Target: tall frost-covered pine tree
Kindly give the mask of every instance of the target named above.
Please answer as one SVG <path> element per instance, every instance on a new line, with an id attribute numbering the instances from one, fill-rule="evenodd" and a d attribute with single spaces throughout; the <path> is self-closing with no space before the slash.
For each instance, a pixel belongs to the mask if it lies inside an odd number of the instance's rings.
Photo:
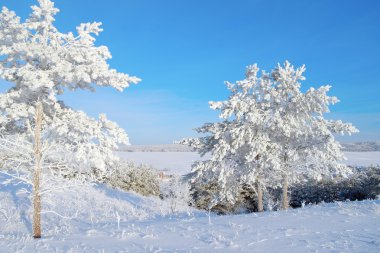
<path id="1" fill-rule="evenodd" d="M 211 160 L 197 162 L 193 166 L 194 175 L 191 182 L 199 188 L 203 188 L 210 184 L 216 184 L 217 188 L 210 202 L 209 209 L 219 204 L 235 205 L 244 186 L 252 192 L 256 192 L 258 199 L 258 210 L 263 211 L 262 191 L 266 186 L 276 187 L 280 179 L 280 160 L 278 155 L 282 147 L 272 141 L 267 130 L 267 126 L 271 119 L 271 115 L 267 113 L 270 102 L 268 95 L 270 86 L 267 79 L 258 77 L 257 74 L 259 70 L 255 64 L 247 68 L 245 79 L 234 84 L 226 82 L 231 94 L 228 100 L 219 102 L 210 102 L 210 108 L 221 111 L 220 118 L 224 121 L 213 123 L 207 123 L 196 130 L 200 133 L 207 134 L 205 137 L 185 139 L 180 143 L 189 145 L 203 155 L 211 152 Z"/>
<path id="2" fill-rule="evenodd" d="M 349 171 L 346 166 L 338 162 L 343 159 L 339 143 L 335 141 L 333 133 L 350 133 L 358 131 L 351 124 L 324 119 L 323 115 L 329 111 L 328 106 L 337 102 L 338 98 L 326 96 L 330 86 L 323 86 L 318 89 L 310 88 L 305 94 L 300 91 L 300 80 L 304 80 L 303 74 L 305 67 L 294 69 L 287 61 L 283 66 L 279 65 L 270 73 L 263 71 L 259 77 L 259 70 L 256 65 L 248 66 L 246 73 L 246 78 L 233 84 L 226 82 L 231 94 L 228 100 L 220 102 L 209 102 L 212 109 L 221 111 L 220 117 L 224 121 L 215 123 L 207 123 L 196 131 L 207 135 L 203 137 L 186 139 L 181 143 L 190 145 L 202 155 L 211 153 L 211 159 L 195 163 L 193 167 L 194 173 L 192 178 L 193 184 L 198 185 L 217 184 L 220 191 L 215 193 L 210 203 L 211 206 L 221 203 L 235 203 L 243 185 L 251 187 L 257 195 L 259 211 L 263 210 L 262 191 L 267 187 L 283 186 L 283 207 L 287 207 L 288 202 L 287 193 L 289 184 L 301 179 L 317 179 L 339 175 L 345 176 Z"/>
<path id="3" fill-rule="evenodd" d="M 282 65 L 279 64 L 269 75 L 262 76 L 270 81 L 270 90 L 269 95 L 271 103 L 269 113 L 272 115 L 268 130 L 272 141 L 281 146 L 279 157 L 281 162 L 283 182 L 283 193 L 282 206 L 285 210 L 288 206 L 288 186 L 293 183 L 301 179 L 306 178 L 318 180 L 324 178 L 332 178 L 338 176 L 347 176 L 351 170 L 341 162 L 344 158 L 340 144 L 334 139 L 334 134 L 339 134 L 343 135 L 358 132 L 356 128 L 349 123 L 345 123 L 340 120 L 328 120 L 324 118 L 324 114 L 329 112 L 329 105 L 332 105 L 340 101 L 335 97 L 326 95 L 332 86 L 321 86 L 319 89 L 311 88 L 304 93 L 300 90 L 301 86 L 300 81 L 305 80 L 303 74 L 306 70 L 305 66 L 296 69 L 287 61 Z"/>
<path id="4" fill-rule="evenodd" d="M 72 110 L 56 97 L 68 90 L 84 89 L 94 91 L 96 86 L 112 87 L 120 91 L 132 84 L 139 82 L 138 78 L 124 74 L 110 68 L 106 61 L 112 57 L 107 47 L 95 45 L 95 36 L 101 32 L 101 23 L 87 23 L 81 24 L 76 28 L 77 34 L 59 32 L 53 23 L 58 10 L 50 0 L 38 0 L 39 6 L 32 6 L 32 13 L 24 23 L 14 12 L 3 6 L 0 16 L 0 78 L 14 84 L 6 93 L 0 94 L 0 135 L 5 136 L 21 135 L 26 140 L 33 140 L 31 134 L 35 124 L 34 118 L 37 101 L 41 101 L 43 108 L 43 139 L 54 143 L 71 154 L 69 158 L 71 166 L 80 165 L 80 173 L 103 172 L 114 165 L 118 158 L 112 152 L 120 144 L 129 144 L 128 136 L 117 124 L 107 119 L 105 115 L 100 115 L 98 119 L 89 118 L 84 112 Z"/>

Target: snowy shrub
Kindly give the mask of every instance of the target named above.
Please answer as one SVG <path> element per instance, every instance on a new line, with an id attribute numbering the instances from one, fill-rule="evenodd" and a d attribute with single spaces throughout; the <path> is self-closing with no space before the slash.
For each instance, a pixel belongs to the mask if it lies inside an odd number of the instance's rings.
<path id="1" fill-rule="evenodd" d="M 190 185 L 186 177 L 178 176 L 174 175 L 167 181 L 162 181 L 161 185 L 161 189 L 160 198 L 170 207 L 171 213 L 175 213 L 181 210 L 182 211 L 186 210 L 188 212 L 190 211 L 189 207 L 193 205 L 192 198 L 190 194 Z"/>
<path id="2" fill-rule="evenodd" d="M 340 195 L 342 199 L 358 200 L 369 199 L 375 199 L 380 193 L 380 166 L 374 167 L 376 166 L 372 166 L 367 168 L 357 169 L 356 173 L 353 176 L 346 180 L 343 180 L 341 184 Z"/>
<path id="3" fill-rule="evenodd" d="M 142 164 L 138 165 L 132 162 L 127 162 L 121 161 L 111 176 L 107 178 L 105 178 L 104 183 L 113 187 L 127 191 L 133 191 L 139 194 L 146 196 L 155 195 L 153 196 L 158 196 L 160 192 L 160 189 L 158 172 L 151 167 Z"/>
<path id="4" fill-rule="evenodd" d="M 329 202 L 351 200 L 375 199 L 380 193 L 380 166 L 375 167 L 370 167 L 362 169 L 355 169 L 353 174 L 348 178 L 344 178 L 337 181 L 329 180 L 325 180 L 317 182 L 316 181 L 303 184 L 297 184 L 291 187 L 291 200 L 290 205 L 293 207 L 301 207 L 302 203 L 309 204 L 313 204 L 323 202 Z"/>
<path id="5" fill-rule="evenodd" d="M 334 180 L 328 180 L 326 179 L 318 181 L 314 180 L 305 181 L 303 177 L 303 183 L 297 183 L 290 187 L 290 207 L 297 208 L 309 204 L 317 204 L 323 202 L 329 202 L 351 200 L 376 199 L 380 194 L 380 166 L 359 169 L 355 169 L 353 174 L 347 178 L 341 178 Z M 253 188 L 246 185 L 240 188 L 236 202 L 233 204 L 226 202 L 220 202 L 210 210 L 220 214 L 249 212 L 254 212 L 258 211 L 257 202 L 257 194 Z M 191 190 L 194 206 L 199 209 L 208 210 L 214 196 L 218 194 L 219 189 L 217 183 L 198 183 L 192 185 Z M 264 210 L 272 211 L 281 210 L 282 189 L 278 188 L 267 188 L 264 192 Z"/>
<path id="6" fill-rule="evenodd" d="M 265 210 L 270 211 L 275 211 L 281 209 L 281 198 L 276 198 L 276 195 L 272 194 L 271 193 L 271 189 L 267 189 L 267 190 L 265 193 L 264 200 L 264 204 Z"/>
<path id="7" fill-rule="evenodd" d="M 258 206 L 257 195 L 254 189 L 247 185 L 243 185 L 239 187 L 238 193 L 236 198 L 234 202 L 224 201 L 219 201 L 215 204 L 213 204 L 213 201 L 218 194 L 220 194 L 220 185 L 216 182 L 198 182 L 192 184 L 191 189 L 191 197 L 192 197 L 194 206 L 199 209 L 211 211 L 220 214 L 242 213 L 245 212 L 253 212 L 258 210 Z"/>
<path id="8" fill-rule="evenodd" d="M 300 207 L 304 204 L 315 204 L 323 202 L 331 202 L 335 201 L 340 200 L 339 193 L 339 188 L 338 184 L 331 181 L 324 180 L 319 182 L 310 182 L 303 184 L 297 184 L 291 187 L 290 192 L 291 199 L 290 200 L 290 206 L 295 207 Z"/>

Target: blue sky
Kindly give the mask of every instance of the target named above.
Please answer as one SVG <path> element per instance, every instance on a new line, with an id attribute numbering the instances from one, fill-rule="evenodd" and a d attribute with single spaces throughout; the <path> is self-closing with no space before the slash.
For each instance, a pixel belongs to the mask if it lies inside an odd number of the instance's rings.
<path id="1" fill-rule="evenodd" d="M 361 132 L 351 137 L 339 138 L 344 142 L 357 141 L 380 140 L 380 1 L 366 0 L 359 1 L 355 0 L 338 1 L 326 0 L 311 1 L 253 0 L 181 0 L 106 0 L 56 0 L 55 4 L 61 11 L 56 17 L 56 26 L 63 31 L 73 31 L 80 22 L 102 21 L 104 30 L 96 44 L 108 46 L 113 56 L 110 65 L 120 71 L 140 77 L 143 81 L 121 93 L 108 88 L 101 88 L 94 93 L 83 91 L 64 94 L 62 98 L 68 105 L 84 111 L 93 116 L 103 112 L 127 131 L 133 144 L 156 144 L 171 143 L 184 137 L 195 136 L 193 129 L 205 123 L 218 120 L 217 113 L 208 108 L 208 100 L 226 100 L 228 93 L 223 81 L 236 81 L 244 78 L 245 66 L 256 63 L 263 69 L 269 70 L 279 62 L 287 60 L 297 66 L 306 64 L 307 69 L 303 89 L 329 84 L 333 85 L 330 94 L 338 97 L 342 102 L 330 108 L 332 112 L 326 117 L 352 122 Z M 30 6 L 37 2 L 29 0 L 1 0 L 1 4 L 13 10 L 24 19 L 30 11 Z"/>

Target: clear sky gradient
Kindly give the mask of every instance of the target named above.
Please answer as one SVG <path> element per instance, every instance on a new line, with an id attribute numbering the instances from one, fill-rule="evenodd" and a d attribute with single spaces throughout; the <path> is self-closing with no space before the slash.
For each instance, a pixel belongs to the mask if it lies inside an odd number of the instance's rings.
<path id="1" fill-rule="evenodd" d="M 223 81 L 234 81 L 243 79 L 246 66 L 255 63 L 269 71 L 279 62 L 287 60 L 297 66 L 306 64 L 307 69 L 303 89 L 329 84 L 333 85 L 330 94 L 338 97 L 342 102 L 330 108 L 332 112 L 326 117 L 352 122 L 362 132 L 351 137 L 339 138 L 344 142 L 380 140 L 380 0 L 347 0 L 343 1 L 323 0 L 308 1 L 258 0 L 110 0 L 56 0 L 55 5 L 61 11 L 56 17 L 56 26 L 63 31 L 73 31 L 80 22 L 103 21 L 104 32 L 100 34 L 96 43 L 108 46 L 113 56 L 110 65 L 120 71 L 140 77 L 143 81 L 121 93 L 108 88 L 102 88 L 93 93 L 86 91 L 67 93 L 61 97 L 68 105 L 94 116 L 103 112 L 127 131 L 133 144 L 161 144 L 196 135 L 192 129 L 205 123 L 218 120 L 217 113 L 208 108 L 208 101 L 224 100 L 229 96 Z M 30 6 L 37 2 L 30 0 L 1 0 L 0 4 L 14 10 L 24 20 L 30 11 Z"/>

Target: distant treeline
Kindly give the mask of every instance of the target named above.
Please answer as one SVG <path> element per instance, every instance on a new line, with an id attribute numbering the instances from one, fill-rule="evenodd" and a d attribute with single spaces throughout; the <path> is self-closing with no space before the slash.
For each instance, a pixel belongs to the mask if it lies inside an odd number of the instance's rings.
<path id="1" fill-rule="evenodd" d="M 191 148 L 187 146 L 178 144 L 160 144 L 156 145 L 137 145 L 125 146 L 119 149 L 119 151 L 130 152 L 192 152 Z M 375 142 L 365 142 L 345 143 L 341 143 L 343 151 L 354 152 L 380 151 L 380 141 Z"/>
<path id="2" fill-rule="evenodd" d="M 376 151 L 380 151 L 380 141 L 376 141 L 371 142 L 364 142 L 346 143 L 341 143 L 342 147 L 343 147 L 342 149 L 343 151 L 360 152 Z"/>

